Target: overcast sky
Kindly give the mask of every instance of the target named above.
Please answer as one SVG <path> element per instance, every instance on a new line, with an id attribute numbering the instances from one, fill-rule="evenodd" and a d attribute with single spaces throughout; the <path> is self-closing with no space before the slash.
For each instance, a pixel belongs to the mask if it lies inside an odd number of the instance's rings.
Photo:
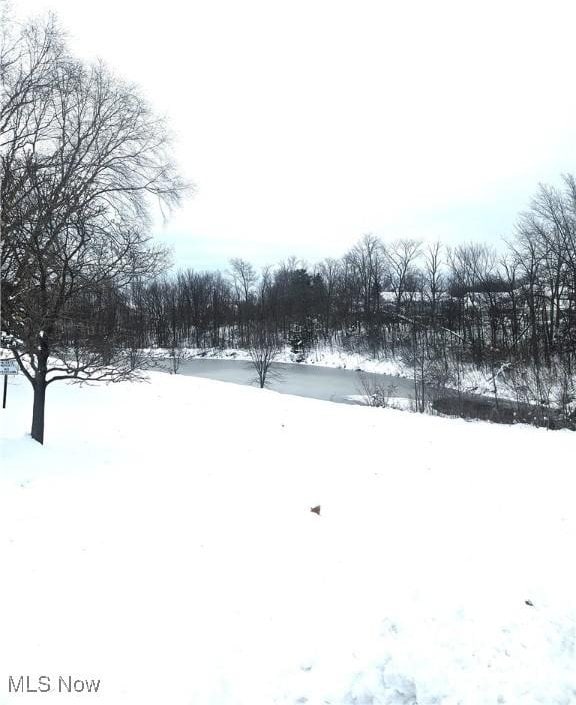
<path id="1" fill-rule="evenodd" d="M 476 240 L 495 242 L 511 233 L 518 211 L 526 207 L 539 181 L 558 183 L 560 172 L 576 171 L 576 91 L 574 87 L 574 35 L 576 4 L 571 0 L 522 1 L 410 0 L 166 0 L 147 3 L 140 0 L 13 0 L 14 9 L 24 15 L 52 8 L 70 34 L 74 51 L 86 57 L 101 57 L 124 77 L 139 83 L 156 110 L 168 116 L 177 138 L 177 157 L 183 173 L 196 184 L 197 191 L 157 234 L 173 245 L 176 265 L 200 269 L 225 266 L 229 257 L 242 256 L 261 266 L 294 255 L 312 262 L 327 256 L 341 256 L 363 233 L 375 233 L 386 239 L 409 236 L 453 242 Z"/>

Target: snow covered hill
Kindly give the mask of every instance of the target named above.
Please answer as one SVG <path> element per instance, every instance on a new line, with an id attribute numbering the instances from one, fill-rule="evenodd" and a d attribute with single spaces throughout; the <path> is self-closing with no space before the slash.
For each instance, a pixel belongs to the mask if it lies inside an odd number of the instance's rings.
<path id="1" fill-rule="evenodd" d="M 9 676 L 48 676 L 53 690 L 45 702 L 114 705 L 269 705 L 273 703 L 427 705 L 566 705 L 576 702 L 576 436 L 570 432 L 463 422 L 388 410 L 344 406 L 200 379 L 153 373 L 148 383 L 83 388 L 55 384 L 48 389 L 46 443 L 43 448 L 25 437 L 31 408 L 30 391 L 22 378 L 11 380 L 7 409 L 1 413 L 0 532 L 0 704 L 42 701 L 40 694 L 9 693 Z M 101 680 L 98 694 L 56 693 L 58 677 Z"/>

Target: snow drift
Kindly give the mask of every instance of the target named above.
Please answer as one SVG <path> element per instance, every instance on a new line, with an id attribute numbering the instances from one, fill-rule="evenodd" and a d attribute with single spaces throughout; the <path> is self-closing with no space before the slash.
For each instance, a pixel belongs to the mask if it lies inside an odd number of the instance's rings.
<path id="1" fill-rule="evenodd" d="M 565 705 L 576 701 L 576 573 L 573 559 L 576 542 L 574 434 L 518 426 L 508 427 L 420 416 L 397 411 L 338 405 L 205 380 L 154 373 L 149 383 L 96 387 L 54 385 L 48 392 L 46 446 L 40 447 L 24 435 L 30 411 L 30 391 L 22 378 L 12 380 L 2 422 L 0 489 L 0 558 L 4 576 L 0 584 L 0 703 L 35 702 L 39 696 L 8 693 L 9 676 L 28 675 L 102 680 L 97 694 L 50 694 L 50 703 L 268 705 L 272 703 L 325 703 Z"/>

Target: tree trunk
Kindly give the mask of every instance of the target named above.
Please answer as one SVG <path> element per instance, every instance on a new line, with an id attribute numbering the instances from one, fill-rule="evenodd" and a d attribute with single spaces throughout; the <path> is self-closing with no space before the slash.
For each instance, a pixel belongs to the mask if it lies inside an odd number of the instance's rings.
<path id="1" fill-rule="evenodd" d="M 45 410 L 46 384 L 45 377 L 41 379 L 37 377 L 34 382 L 33 387 L 34 392 L 33 401 L 33 410 L 31 435 L 33 439 L 42 444 L 44 439 L 44 430 Z"/>
<path id="2" fill-rule="evenodd" d="M 41 339 L 40 349 L 37 355 L 37 369 L 33 384 L 33 410 L 31 434 L 33 439 L 42 444 L 44 439 L 45 409 L 45 403 L 47 383 L 46 379 L 48 366 L 48 346 L 46 336 Z"/>

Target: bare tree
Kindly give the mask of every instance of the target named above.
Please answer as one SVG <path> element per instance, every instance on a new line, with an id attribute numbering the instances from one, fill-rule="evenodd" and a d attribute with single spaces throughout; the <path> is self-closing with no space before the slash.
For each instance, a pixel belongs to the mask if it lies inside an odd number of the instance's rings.
<path id="1" fill-rule="evenodd" d="M 132 357 L 118 346 L 118 331 L 112 328 L 105 340 L 94 334 L 94 310 L 86 317 L 85 301 L 97 302 L 103 289 L 121 290 L 135 280 L 158 272 L 166 263 L 165 251 L 152 245 L 148 232 L 150 196 L 169 208 L 177 204 L 186 187 L 178 175 L 170 155 L 170 139 L 165 124 L 153 114 L 134 86 L 119 81 L 102 64 L 87 66 L 66 56 L 64 60 L 47 59 L 45 80 L 40 89 L 31 88 L 22 107 L 11 111 L 4 134 L 19 134 L 20 121 L 26 119 L 28 136 L 21 145 L 15 137 L 10 144 L 10 158 L 2 162 L 2 176 L 11 197 L 2 200 L 2 218 L 8 235 L 2 260 L 2 277 L 11 294 L 3 298 L 3 325 L 14 338 L 13 352 L 34 391 L 32 438 L 43 443 L 46 388 L 55 380 L 70 379 L 77 381 L 120 380 L 133 374 Z M 54 43 L 64 43 L 53 24 L 30 26 L 30 44 L 33 49 L 54 34 Z M 21 59 L 17 74 L 30 72 L 30 61 Z"/>
<path id="2" fill-rule="evenodd" d="M 240 258 L 232 258 L 230 261 L 230 275 L 235 293 L 236 297 L 236 301 L 240 339 L 240 345 L 244 346 L 247 340 L 248 324 L 250 317 L 250 312 L 254 291 L 254 287 L 257 281 L 257 275 L 253 266 L 247 261 Z"/>
<path id="3" fill-rule="evenodd" d="M 444 288 L 444 279 L 442 271 L 442 246 L 440 242 L 436 242 L 428 245 L 424 255 L 425 262 L 424 269 L 424 292 L 427 299 L 430 303 L 430 314 L 433 329 L 435 324 L 439 300 Z"/>
<path id="4" fill-rule="evenodd" d="M 417 289 L 416 278 L 417 271 L 416 264 L 421 252 L 421 242 L 414 239 L 398 239 L 386 247 L 386 255 L 391 274 L 392 286 L 395 296 L 397 309 L 400 308 L 406 297 L 411 297 Z"/>
<path id="5" fill-rule="evenodd" d="M 277 357 L 280 351 L 280 347 L 278 339 L 276 335 L 266 328 L 264 322 L 260 321 L 254 324 L 251 330 L 250 345 L 248 350 L 251 364 L 255 369 L 258 383 L 260 388 L 264 388 L 267 381 L 272 377 L 278 378 L 271 369 L 274 361 Z"/>
<path id="6" fill-rule="evenodd" d="M 341 267 L 340 262 L 332 258 L 326 258 L 317 266 L 317 273 L 321 278 L 324 285 L 324 304 L 323 308 L 324 328 L 324 334 L 327 339 L 332 327 L 334 313 L 337 284 L 341 275 Z"/>
<path id="7" fill-rule="evenodd" d="M 179 372 L 182 362 L 190 358 L 190 352 L 181 346 L 181 345 L 177 343 L 170 348 L 168 360 L 170 374 L 176 374 Z"/>
<path id="8" fill-rule="evenodd" d="M 370 324 L 380 308 L 380 297 L 385 269 L 385 249 L 379 238 L 371 234 L 366 234 L 352 249 L 346 256 L 347 260 L 357 284 L 362 305 L 363 314 L 365 322 Z"/>
<path id="9" fill-rule="evenodd" d="M 250 301 L 253 291 L 254 286 L 257 280 L 257 275 L 255 270 L 251 263 L 240 258 L 232 258 L 230 261 L 231 276 L 237 293 L 238 299 L 243 300 L 245 304 Z"/>
<path id="10" fill-rule="evenodd" d="M 372 374 L 371 375 L 361 372 L 359 376 L 359 387 L 364 403 L 369 406 L 387 408 L 391 406 L 391 402 L 397 394 L 397 386 L 389 382 L 380 380 L 378 375 Z"/>

